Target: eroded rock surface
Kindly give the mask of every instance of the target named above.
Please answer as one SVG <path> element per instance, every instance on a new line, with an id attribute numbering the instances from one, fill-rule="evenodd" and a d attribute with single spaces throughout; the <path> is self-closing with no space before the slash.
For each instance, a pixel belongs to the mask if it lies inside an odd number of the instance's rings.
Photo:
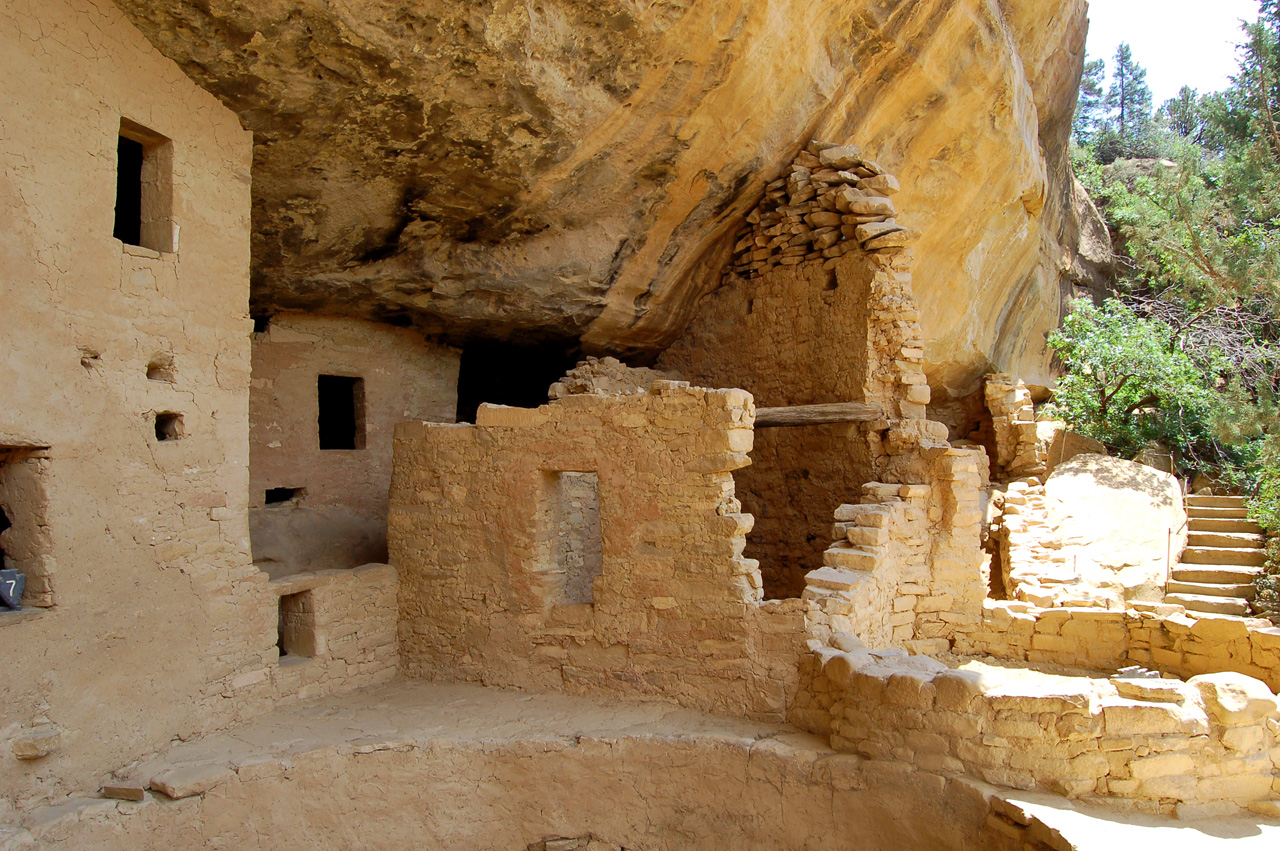
<path id="1" fill-rule="evenodd" d="M 117 0 L 158 48 L 234 109 L 254 134 L 254 302 L 259 310 L 318 309 L 409 322 L 457 341 L 478 338 L 581 340 L 588 351 L 645 356 L 667 345 L 685 324 L 697 299 L 716 286 L 742 217 L 810 137 L 857 142 L 902 178 L 902 223 L 925 230 L 917 271 L 932 383 L 959 394 L 992 362 L 1033 380 L 1047 372 L 1041 336 L 1056 323 L 1064 287 L 1093 268 L 1075 255 L 1081 216 L 1064 151 L 1086 35 L 1084 0 L 862 0 L 831 4 L 729 0 L 482 2 L 394 2 Z"/>

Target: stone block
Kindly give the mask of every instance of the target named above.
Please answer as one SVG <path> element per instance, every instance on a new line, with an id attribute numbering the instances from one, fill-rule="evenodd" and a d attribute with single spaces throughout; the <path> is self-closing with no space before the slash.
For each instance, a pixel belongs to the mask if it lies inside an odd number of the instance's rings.
<path id="1" fill-rule="evenodd" d="M 42 725 L 23 732 L 13 739 L 11 747 L 13 755 L 19 760 L 33 760 L 45 757 L 56 751 L 61 746 L 61 737 L 60 732 L 54 725 Z"/>
<path id="2" fill-rule="evenodd" d="M 947 670 L 935 676 L 932 682 L 935 688 L 936 704 L 939 709 L 963 713 L 968 712 L 973 703 L 983 692 L 983 678 L 977 671 Z"/>
<path id="3" fill-rule="evenodd" d="M 1174 753 L 1167 753 L 1133 760 L 1129 763 L 1130 772 L 1133 778 L 1140 781 L 1158 777 L 1163 777 L 1173 775 L 1194 775 L 1196 771 L 1196 763 L 1188 754 Z"/>
<path id="4" fill-rule="evenodd" d="M 139 781 L 125 781 L 120 783 L 104 785 L 101 790 L 101 794 L 106 798 L 136 802 L 144 800 L 147 788 L 146 784 Z"/>
<path id="5" fill-rule="evenodd" d="M 202 794 L 234 777 L 234 772 L 222 765 L 193 765 L 175 767 L 163 770 L 151 778 L 149 786 L 152 790 L 160 792 L 173 799 L 179 799 Z"/>
<path id="6" fill-rule="evenodd" d="M 1199 690 L 1210 716 L 1216 721 L 1227 726 L 1237 726 L 1257 723 L 1276 714 L 1280 710 L 1275 696 L 1266 685 L 1257 679 L 1233 672 L 1222 672 L 1193 677 L 1187 684 Z"/>
<path id="7" fill-rule="evenodd" d="M 1207 732 L 1205 719 L 1175 704 L 1163 703 L 1150 703 L 1120 699 L 1109 699 L 1102 706 L 1106 735 L 1112 737 L 1178 734 L 1196 735 Z"/>

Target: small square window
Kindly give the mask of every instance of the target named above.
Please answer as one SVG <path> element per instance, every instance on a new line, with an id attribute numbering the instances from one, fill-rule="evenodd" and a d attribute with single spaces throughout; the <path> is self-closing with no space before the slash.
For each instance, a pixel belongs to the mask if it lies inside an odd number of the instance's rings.
<path id="1" fill-rule="evenodd" d="M 319 449 L 324 450 L 351 450 L 365 448 L 365 403 L 363 379 L 358 377 L 327 375 L 319 375 L 317 385 Z"/>
<path id="2" fill-rule="evenodd" d="M 171 140 L 122 117 L 117 146 L 116 201 L 113 235 L 124 243 L 163 252 L 174 252 L 172 211 L 173 203 L 172 165 L 173 147 Z"/>
<path id="3" fill-rule="evenodd" d="M 158 441 L 167 441 L 178 440 L 185 436 L 183 425 L 183 415 L 176 413 L 165 412 L 155 414 L 155 436 Z"/>

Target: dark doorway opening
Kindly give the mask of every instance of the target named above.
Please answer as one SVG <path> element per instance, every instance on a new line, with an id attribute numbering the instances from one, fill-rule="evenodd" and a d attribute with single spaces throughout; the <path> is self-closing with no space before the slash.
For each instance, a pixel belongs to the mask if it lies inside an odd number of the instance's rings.
<path id="1" fill-rule="evenodd" d="M 351 450 L 364 448 L 365 437 L 364 418 L 364 387 L 362 378 L 319 374 L 317 384 L 319 449 L 324 450 Z"/>
<path id="2" fill-rule="evenodd" d="M 576 352 L 557 345 L 522 346 L 500 343 L 485 342 L 472 344 L 464 348 L 461 356 L 456 417 L 458 422 L 474 422 L 479 405 L 485 403 L 531 408 L 548 402 L 548 388 L 577 363 Z"/>
<path id="3" fill-rule="evenodd" d="M 142 184 L 142 171 L 145 147 L 139 142 L 120 135 L 118 139 L 117 186 L 113 236 L 124 243 L 137 246 L 141 245 Z"/>

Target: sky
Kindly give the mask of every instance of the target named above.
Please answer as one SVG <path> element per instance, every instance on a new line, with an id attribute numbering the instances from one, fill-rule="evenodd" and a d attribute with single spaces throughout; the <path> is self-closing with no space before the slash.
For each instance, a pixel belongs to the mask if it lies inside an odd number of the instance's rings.
<path id="1" fill-rule="evenodd" d="M 1105 58 L 1109 74 L 1119 42 L 1128 41 L 1137 62 L 1147 69 L 1147 81 L 1156 107 L 1174 96 L 1184 84 L 1203 92 L 1222 90 L 1238 67 L 1234 45 L 1241 40 L 1240 19 L 1255 20 L 1258 13 L 1258 0 L 1089 0 L 1090 27 L 1087 45 L 1088 59 Z"/>

